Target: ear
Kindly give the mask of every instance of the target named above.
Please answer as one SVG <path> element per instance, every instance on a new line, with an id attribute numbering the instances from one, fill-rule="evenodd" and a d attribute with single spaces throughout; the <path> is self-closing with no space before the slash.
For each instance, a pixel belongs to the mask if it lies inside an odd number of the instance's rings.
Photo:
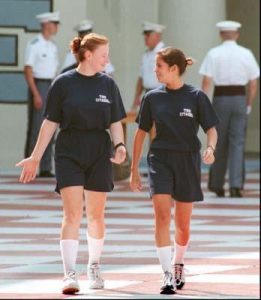
<path id="1" fill-rule="evenodd" d="M 92 52 L 88 50 L 86 50 L 84 54 L 84 56 L 86 60 L 90 60 L 92 56 Z"/>
<path id="2" fill-rule="evenodd" d="M 169 70 L 172 72 L 176 72 L 177 70 L 177 65 L 174 64 L 173 66 L 169 67 Z"/>

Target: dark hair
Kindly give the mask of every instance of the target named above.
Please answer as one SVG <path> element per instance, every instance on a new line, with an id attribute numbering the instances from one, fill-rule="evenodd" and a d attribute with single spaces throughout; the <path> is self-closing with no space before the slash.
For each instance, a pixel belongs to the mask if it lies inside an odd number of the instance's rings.
<path id="1" fill-rule="evenodd" d="M 84 53 L 88 50 L 92 52 L 96 50 L 98 46 L 108 44 L 109 42 L 108 38 L 102 35 L 100 35 L 96 33 L 89 33 L 82 37 L 76 37 L 71 41 L 70 46 L 73 54 L 77 54 L 80 61 L 84 61 Z"/>
<path id="2" fill-rule="evenodd" d="M 167 47 L 158 51 L 157 54 L 163 61 L 169 65 L 169 67 L 174 66 L 172 65 L 177 65 L 179 69 L 179 74 L 181 75 L 185 72 L 187 65 L 192 65 L 193 63 L 193 59 L 191 58 L 186 58 L 185 54 L 179 49 L 171 47 Z"/>

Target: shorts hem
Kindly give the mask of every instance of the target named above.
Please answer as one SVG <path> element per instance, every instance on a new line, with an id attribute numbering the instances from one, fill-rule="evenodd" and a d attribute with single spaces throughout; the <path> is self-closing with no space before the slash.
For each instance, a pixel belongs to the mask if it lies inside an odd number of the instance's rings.
<path id="1" fill-rule="evenodd" d="M 190 199 L 183 198 L 175 196 L 173 193 L 174 192 L 159 191 L 161 192 L 157 191 L 156 192 L 154 191 L 150 191 L 150 197 L 151 199 L 153 195 L 160 194 L 165 194 L 170 195 L 173 199 L 174 200 L 180 202 L 187 203 L 200 202 L 205 200 L 203 198 L 190 200 Z M 187 200 L 184 200 L 185 199 Z"/>
<path id="2" fill-rule="evenodd" d="M 151 199 L 153 195 L 158 194 L 166 194 L 171 196 L 174 194 L 172 192 L 168 191 L 158 191 L 152 190 L 154 191 L 150 190 L 150 197 Z"/>
<path id="3" fill-rule="evenodd" d="M 84 190 L 92 191 L 97 192 L 109 192 L 113 191 L 114 187 L 114 186 L 111 188 L 96 188 L 84 186 Z"/>
<path id="4" fill-rule="evenodd" d="M 174 200 L 180 202 L 187 203 L 191 203 L 204 201 L 203 197 L 202 199 L 194 199 L 192 200 L 188 199 L 184 200 L 184 198 L 176 197 L 174 197 L 176 196 L 172 194 L 173 201 Z"/>
<path id="5" fill-rule="evenodd" d="M 67 187 L 74 187 L 79 186 L 84 187 L 84 184 L 80 184 L 77 183 L 73 184 L 68 184 L 60 185 L 56 184 L 55 191 L 56 193 L 60 194 L 60 190 Z"/>

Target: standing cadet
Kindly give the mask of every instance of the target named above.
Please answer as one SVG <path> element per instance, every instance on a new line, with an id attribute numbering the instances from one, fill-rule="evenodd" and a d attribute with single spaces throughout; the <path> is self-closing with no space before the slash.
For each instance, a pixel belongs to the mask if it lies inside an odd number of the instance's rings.
<path id="1" fill-rule="evenodd" d="M 63 201 L 63 211 L 64 215 L 61 230 L 61 239 L 60 244 L 64 270 L 64 278 L 62 290 L 63 294 L 75 293 L 79 291 L 79 286 L 76 276 L 76 263 L 79 241 L 79 231 L 81 220 L 83 215 L 84 201 L 88 224 L 88 231 L 87 235 L 89 252 L 87 272 L 89 281 L 89 289 L 102 289 L 104 285 L 99 266 L 101 254 L 103 249 L 105 229 L 104 215 L 107 193 L 113 189 L 112 163 L 122 163 L 126 155 L 126 151 L 121 120 L 126 116 L 119 90 L 113 79 L 102 72 L 108 62 L 109 52 L 109 42 L 107 38 L 91 32 L 82 38 L 76 37 L 71 43 L 72 52 L 77 54 L 80 62 L 78 68 L 66 72 L 56 77 L 49 90 L 47 98 L 46 118 L 41 127 L 36 145 L 30 157 L 29 157 L 16 165 L 24 167 L 19 180 L 24 183 L 29 182 L 35 178 L 36 171 L 44 151 L 58 126 L 61 128 L 56 141 L 55 154 L 55 167 L 57 183 L 56 191 L 60 193 Z M 114 154 L 111 149 L 111 137 L 114 144 Z M 110 138 L 107 128 L 111 134 Z"/>
<path id="2" fill-rule="evenodd" d="M 156 129 L 156 135 L 151 144 L 147 158 L 149 173 L 150 192 L 154 207 L 155 223 L 155 237 L 158 257 L 163 271 L 163 282 L 160 294 L 174 294 L 176 289 L 182 289 L 185 283 L 184 266 L 184 257 L 189 243 L 190 233 L 190 225 L 193 206 L 193 202 L 202 201 L 203 197 L 200 180 L 201 180 L 200 169 L 201 161 L 200 152 L 201 144 L 197 136 L 199 125 L 203 128 L 207 136 L 207 145 L 202 157 L 204 164 L 213 164 L 217 135 L 215 127 L 218 121 L 217 117 L 207 96 L 200 90 L 188 84 L 184 83 L 182 78 L 187 66 L 194 62 L 185 56 L 182 51 L 168 46 L 158 52 L 156 58 L 156 74 L 162 86 L 146 93 L 143 99 L 137 119 L 139 126 L 134 137 L 132 169 L 130 185 L 133 191 L 139 191 L 143 188 L 138 168 L 146 132 L 150 131 L 154 122 Z M 174 210 L 175 227 L 174 256 L 171 264 L 171 239 L 170 232 L 172 197 L 175 201 Z"/>
<path id="3" fill-rule="evenodd" d="M 137 81 L 135 95 L 131 109 L 131 111 L 136 111 L 140 104 L 141 96 L 143 91 L 145 90 L 145 92 L 158 87 L 161 85 L 158 80 L 156 76 L 154 71 L 155 65 L 155 57 L 157 52 L 165 46 L 162 40 L 162 32 L 165 28 L 165 26 L 156 23 L 144 22 L 143 25 L 143 32 L 145 45 L 148 47 L 147 51 L 143 54 L 139 77 Z"/>
<path id="4" fill-rule="evenodd" d="M 93 30 L 93 22 L 92 20 L 84 19 L 86 20 L 82 20 L 74 29 L 78 32 L 78 37 L 82 38 L 83 37 L 87 34 L 91 33 Z M 62 73 L 72 69 L 76 68 L 79 62 L 77 58 L 77 55 L 75 55 L 71 52 L 68 52 L 65 58 L 65 60 L 62 67 Z M 106 65 L 104 72 L 111 76 L 113 76 L 112 75 L 114 71 L 115 70 L 113 65 L 109 62 Z"/>
<path id="5" fill-rule="evenodd" d="M 239 33 L 240 23 L 233 21 L 223 21 L 216 24 L 220 31 L 220 36 L 223 43 L 209 51 L 200 68 L 199 73 L 203 76 L 202 87 L 203 91 L 208 92 L 212 80 L 215 86 L 214 93 L 213 105 L 220 119 L 218 128 L 219 138 L 215 154 L 216 158 L 215 162 L 210 169 L 208 186 L 211 191 L 215 192 L 218 197 L 225 197 L 224 185 L 225 181 L 225 175 L 228 164 L 229 174 L 230 197 L 242 197 L 241 191 L 244 183 L 244 151 L 246 131 L 247 115 L 251 114 L 252 104 L 256 95 L 257 87 L 257 79 L 259 76 L 259 67 L 251 51 L 237 44 Z"/>
<path id="6" fill-rule="evenodd" d="M 28 43 L 26 50 L 24 73 L 29 89 L 28 114 L 28 123 L 25 150 L 25 157 L 30 156 L 36 143 L 37 138 L 43 119 L 44 119 L 43 114 L 45 109 L 47 92 L 52 80 L 56 74 L 58 66 L 58 51 L 56 45 L 51 39 L 57 32 L 59 21 L 59 12 L 48 12 L 36 16 L 41 25 L 41 32 L 38 36 Z M 40 165 L 40 170 L 39 177 L 51 177 L 55 176 L 51 173 L 52 167 L 52 144 L 51 142 L 46 150 Z"/>

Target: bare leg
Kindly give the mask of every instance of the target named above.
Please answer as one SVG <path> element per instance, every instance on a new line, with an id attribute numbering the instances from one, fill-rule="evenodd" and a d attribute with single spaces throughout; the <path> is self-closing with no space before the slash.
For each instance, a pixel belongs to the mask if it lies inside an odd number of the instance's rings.
<path id="1" fill-rule="evenodd" d="M 104 217 L 104 213 L 107 194 L 102 192 L 84 191 L 86 206 L 86 212 L 88 224 L 88 234 L 87 234 L 89 254 L 88 269 L 89 289 L 102 289 L 104 286 L 104 282 L 101 276 L 99 266 L 101 254 L 103 249 L 104 241 L 105 228 Z"/>

